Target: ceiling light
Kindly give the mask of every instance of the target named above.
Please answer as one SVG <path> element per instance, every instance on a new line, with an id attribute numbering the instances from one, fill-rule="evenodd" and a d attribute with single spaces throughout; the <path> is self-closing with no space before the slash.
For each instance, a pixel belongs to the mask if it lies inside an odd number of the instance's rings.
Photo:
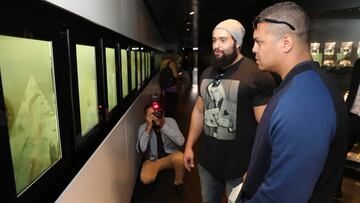
<path id="1" fill-rule="evenodd" d="M 196 12 L 192 11 L 188 14 L 190 15 L 194 15 L 195 13 Z"/>

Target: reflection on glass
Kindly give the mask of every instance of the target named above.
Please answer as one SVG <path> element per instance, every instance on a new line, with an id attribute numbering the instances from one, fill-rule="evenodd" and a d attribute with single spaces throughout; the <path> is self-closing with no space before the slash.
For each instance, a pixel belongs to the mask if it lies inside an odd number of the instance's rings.
<path id="1" fill-rule="evenodd" d="M 81 128 L 81 132 L 82 136 L 83 136 L 96 125 L 99 121 L 98 109 L 97 92 L 96 70 L 95 47 L 91 46 L 81 45 L 76 45 L 77 70 L 78 76 L 78 82 L 79 98 L 80 110 Z"/>
<path id="2" fill-rule="evenodd" d="M 131 56 L 130 61 L 131 59 L 131 88 L 133 91 L 136 87 L 136 77 L 135 73 L 136 74 L 135 53 L 134 51 L 131 51 L 131 55 L 129 56 Z"/>
<path id="3" fill-rule="evenodd" d="M 140 56 L 141 58 L 140 52 L 136 52 L 137 66 L 137 81 L 138 89 L 140 89 L 141 85 L 141 60 Z"/>
<path id="4" fill-rule="evenodd" d="M 107 48 L 105 49 L 106 55 L 106 62 L 107 80 L 108 100 L 108 106 L 110 112 L 117 104 L 117 98 L 116 73 L 115 54 L 115 49 L 111 48 Z"/>
<path id="5" fill-rule="evenodd" d="M 17 194 L 19 195 L 38 178 L 43 174 L 62 157 L 59 132 L 56 95 L 53 71 L 53 60 L 52 45 L 51 41 L 34 40 L 0 35 L 0 65 L 7 117 L 11 152 Z"/>
<path id="6" fill-rule="evenodd" d="M 143 65 L 141 66 L 142 68 L 141 74 L 142 72 L 141 76 L 142 74 L 142 81 L 146 80 L 145 79 L 145 73 L 146 67 L 145 58 L 145 54 L 143 51 L 141 54 L 142 63 L 141 64 Z"/>
<path id="7" fill-rule="evenodd" d="M 127 96 L 128 94 L 128 72 L 127 55 L 127 51 L 123 49 L 121 49 L 121 62 L 122 78 L 122 86 L 123 98 Z"/>

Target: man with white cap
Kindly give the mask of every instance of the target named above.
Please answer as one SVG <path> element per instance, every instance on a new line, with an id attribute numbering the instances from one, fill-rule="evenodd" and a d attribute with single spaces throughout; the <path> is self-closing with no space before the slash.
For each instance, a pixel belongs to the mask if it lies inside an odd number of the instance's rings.
<path id="1" fill-rule="evenodd" d="M 218 24 L 213 31 L 212 36 L 212 44 L 214 56 L 214 61 L 211 66 L 204 71 L 201 76 L 199 82 L 199 88 L 200 94 L 198 97 L 192 113 L 190 128 L 184 154 L 184 164 L 186 169 L 190 171 L 194 166 L 194 157 L 193 146 L 203 132 L 199 148 L 199 162 L 198 166 L 201 185 L 202 201 L 208 203 L 217 203 L 221 201 L 221 197 L 224 191 L 229 195 L 233 188 L 242 183 L 242 178 L 247 169 L 257 124 L 261 117 L 266 105 L 272 94 L 275 84 L 270 74 L 260 71 L 254 61 L 243 56 L 240 52 L 245 31 L 241 23 L 233 19 L 228 19 Z"/>

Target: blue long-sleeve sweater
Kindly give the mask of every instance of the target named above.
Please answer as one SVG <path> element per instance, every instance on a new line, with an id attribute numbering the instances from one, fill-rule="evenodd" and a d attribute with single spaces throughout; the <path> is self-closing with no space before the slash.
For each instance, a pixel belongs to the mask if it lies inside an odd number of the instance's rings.
<path id="1" fill-rule="evenodd" d="M 345 159 L 347 139 L 347 116 L 344 103 L 334 86 L 319 69 L 314 62 L 308 61 L 296 65 L 284 79 L 277 92 L 268 104 L 258 127 L 247 176 L 241 193 L 237 202 L 245 202 L 268 203 L 272 202 L 281 203 L 329 202 L 337 188 L 342 175 Z"/>

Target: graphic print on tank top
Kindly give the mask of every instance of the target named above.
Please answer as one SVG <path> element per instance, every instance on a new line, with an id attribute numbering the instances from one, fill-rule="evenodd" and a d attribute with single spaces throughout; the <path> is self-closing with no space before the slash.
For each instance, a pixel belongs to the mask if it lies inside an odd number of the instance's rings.
<path id="1" fill-rule="evenodd" d="M 236 139 L 236 134 L 237 100 L 238 90 L 240 81 L 236 80 L 226 80 L 228 79 L 221 80 L 203 79 L 201 85 L 201 95 L 204 100 L 204 131 L 206 135 L 211 136 L 219 140 L 232 140 Z"/>

